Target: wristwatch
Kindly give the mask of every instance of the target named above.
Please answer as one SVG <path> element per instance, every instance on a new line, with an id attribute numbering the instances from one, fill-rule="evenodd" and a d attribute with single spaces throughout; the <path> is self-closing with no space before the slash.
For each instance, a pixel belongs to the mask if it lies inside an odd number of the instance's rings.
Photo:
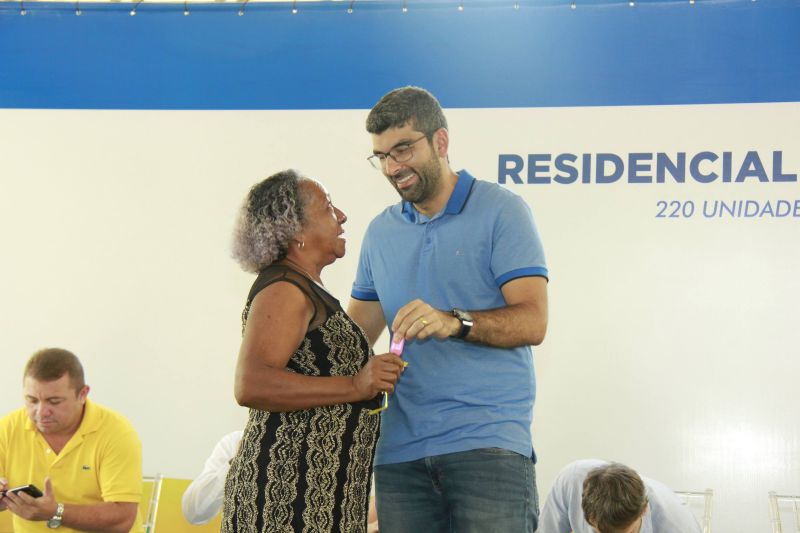
<path id="1" fill-rule="evenodd" d="M 466 311 L 462 309 L 457 308 L 453 308 L 451 311 L 452 315 L 458 319 L 461 323 L 460 330 L 454 335 L 451 336 L 459 339 L 464 339 L 469 333 L 474 324 L 472 316 Z"/>
<path id="2" fill-rule="evenodd" d="M 47 521 L 47 527 L 51 529 L 55 529 L 60 527 L 63 519 L 64 505 L 63 503 L 57 503 L 57 507 L 55 515 Z"/>

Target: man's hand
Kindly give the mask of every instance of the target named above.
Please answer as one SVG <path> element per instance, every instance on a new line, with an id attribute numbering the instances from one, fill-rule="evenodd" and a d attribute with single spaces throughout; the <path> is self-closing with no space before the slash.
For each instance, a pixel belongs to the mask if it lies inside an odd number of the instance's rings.
<path id="1" fill-rule="evenodd" d="M 513 348 L 521 346 L 537 346 L 544 340 L 548 321 L 547 279 L 540 276 L 529 276 L 514 279 L 505 283 L 501 289 L 505 305 L 490 309 L 467 309 L 475 322 L 464 340 L 472 343 L 501 348 Z M 460 331 L 461 323 L 450 311 L 438 310 L 419 298 L 410 302 L 399 309 L 391 326 L 395 338 L 401 334 L 406 340 L 415 338 L 421 340 L 431 337 L 442 339 L 455 335 Z"/>
<path id="2" fill-rule="evenodd" d="M 51 482 L 49 478 L 45 478 L 43 496 L 38 498 L 35 498 L 23 492 L 13 493 L 7 492 L 4 498 L 0 501 L 4 502 L 8 510 L 24 519 L 32 521 L 43 521 L 48 520 L 55 515 L 57 509 L 57 505 L 53 491 Z"/>
<path id="3" fill-rule="evenodd" d="M 8 489 L 8 480 L 4 478 L 0 477 L 0 491 L 4 491 Z M 6 510 L 7 508 L 6 502 L 4 494 L 0 494 L 0 511 Z"/>
<path id="4" fill-rule="evenodd" d="M 457 333 L 460 329 L 460 321 L 449 312 L 439 310 L 434 308 L 427 303 L 420 299 L 415 299 L 399 309 L 392 324 L 391 330 L 395 336 L 402 336 L 406 339 L 415 338 L 421 340 L 429 337 L 446 338 Z"/>

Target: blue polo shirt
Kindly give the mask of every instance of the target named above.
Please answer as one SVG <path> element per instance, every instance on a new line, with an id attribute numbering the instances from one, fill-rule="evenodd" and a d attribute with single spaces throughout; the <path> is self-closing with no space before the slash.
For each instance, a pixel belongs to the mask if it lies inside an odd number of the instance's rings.
<path id="1" fill-rule="evenodd" d="M 407 201 L 388 207 L 370 223 L 363 242 L 352 298 L 379 302 L 390 326 L 398 309 L 417 297 L 438 309 L 488 310 L 506 305 L 500 289 L 504 283 L 523 276 L 548 276 L 542 245 L 530 209 L 520 197 L 496 184 L 476 180 L 463 170 L 444 210 L 430 218 L 420 213 Z M 508 349 L 494 348 L 454 339 L 428 339 L 406 342 L 403 358 L 410 362 L 384 412 L 375 463 L 386 464 L 409 461 L 424 457 L 488 447 L 500 447 L 528 456 L 533 454 L 530 430 L 536 389 L 531 347 Z"/>

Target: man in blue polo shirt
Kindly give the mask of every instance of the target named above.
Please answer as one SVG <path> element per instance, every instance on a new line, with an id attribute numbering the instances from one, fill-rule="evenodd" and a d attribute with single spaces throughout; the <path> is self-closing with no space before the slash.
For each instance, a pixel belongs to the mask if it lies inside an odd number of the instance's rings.
<path id="1" fill-rule="evenodd" d="M 367 131 L 372 134 L 373 154 L 369 159 L 400 195 L 402 201 L 385 209 L 371 223 L 365 235 L 348 311 L 375 343 L 388 323 L 394 339 L 406 338 L 403 356 L 409 363 L 382 416 L 381 434 L 375 460 L 377 502 L 381 533 L 492 532 L 510 533 L 535 531 L 539 516 L 531 432 L 535 384 L 531 345 L 541 344 L 547 327 L 547 271 L 542 247 L 529 207 L 518 196 L 495 184 L 477 180 L 465 171 L 453 172 L 448 161 L 449 136 L 446 120 L 437 99 L 421 88 L 406 87 L 390 91 L 374 106 L 367 119 Z"/>

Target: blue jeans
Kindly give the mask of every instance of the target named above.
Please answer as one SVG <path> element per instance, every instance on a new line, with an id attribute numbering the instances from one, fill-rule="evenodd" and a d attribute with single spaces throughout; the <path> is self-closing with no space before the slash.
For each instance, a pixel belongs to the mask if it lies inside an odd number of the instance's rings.
<path id="1" fill-rule="evenodd" d="M 486 448 L 424 458 L 409 462 L 376 466 L 375 475 L 377 508 L 381 533 L 530 533 L 537 529 L 539 506 L 535 478 L 535 468 L 532 458 L 498 448 Z"/>

